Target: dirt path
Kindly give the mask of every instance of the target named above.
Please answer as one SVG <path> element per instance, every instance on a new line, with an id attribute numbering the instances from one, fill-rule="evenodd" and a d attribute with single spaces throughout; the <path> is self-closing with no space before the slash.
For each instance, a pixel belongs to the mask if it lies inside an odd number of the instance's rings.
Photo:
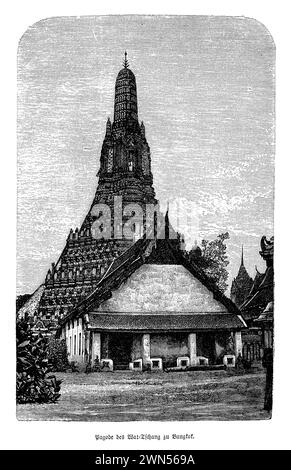
<path id="1" fill-rule="evenodd" d="M 17 405 L 17 419 L 22 420 L 42 420 L 91 421 L 132 421 L 141 420 L 148 421 L 178 420 L 249 420 L 268 419 L 269 414 L 262 410 L 263 406 L 265 376 L 263 371 L 241 375 L 235 375 L 232 371 L 205 372 L 207 371 L 175 373 L 139 373 L 128 371 L 124 372 L 84 374 L 80 373 L 57 374 L 63 381 L 61 391 L 62 395 L 58 403 L 45 405 Z"/>

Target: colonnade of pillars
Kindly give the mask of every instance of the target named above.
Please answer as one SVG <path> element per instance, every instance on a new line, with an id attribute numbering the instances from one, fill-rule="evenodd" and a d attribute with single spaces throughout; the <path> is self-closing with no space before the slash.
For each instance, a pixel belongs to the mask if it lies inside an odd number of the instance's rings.
<path id="1" fill-rule="evenodd" d="M 196 343 L 197 337 L 196 333 L 188 333 L 188 348 L 189 352 L 190 366 L 195 365 L 196 361 L 197 353 L 197 345 Z M 93 365 L 96 355 L 101 359 L 101 334 L 97 332 L 92 332 L 91 360 Z M 141 346 L 143 363 L 145 364 L 149 363 L 150 359 L 150 334 L 142 334 Z M 234 345 L 234 350 L 236 358 L 240 354 L 242 354 L 242 342 L 241 331 L 236 332 L 232 333 Z M 88 352 L 90 349 L 89 344 L 90 340 L 88 335 L 87 339 L 87 343 L 86 347 Z"/>

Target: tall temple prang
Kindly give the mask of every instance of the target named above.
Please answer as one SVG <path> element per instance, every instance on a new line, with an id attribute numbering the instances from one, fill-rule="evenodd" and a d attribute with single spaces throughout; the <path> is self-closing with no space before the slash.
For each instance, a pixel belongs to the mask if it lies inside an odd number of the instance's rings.
<path id="1" fill-rule="evenodd" d="M 146 139 L 145 127 L 143 122 L 139 123 L 138 118 L 137 87 L 134 73 L 130 70 L 126 52 L 123 66 L 116 77 L 113 122 L 108 118 L 106 124 L 105 135 L 101 152 L 97 189 L 91 207 L 80 228 L 70 231 L 65 247 L 58 261 L 52 265 L 46 276 L 44 288 L 39 304 L 37 315 L 38 321 L 42 322 L 45 329 L 55 329 L 58 319 L 68 314 L 69 311 L 92 292 L 112 262 L 131 246 L 136 241 L 135 232 L 130 225 L 125 237 L 122 230 L 133 214 L 130 209 L 132 204 L 138 204 L 141 209 L 141 216 L 139 236 L 142 236 L 146 227 L 146 205 L 152 205 L 155 209 L 157 202 L 153 185 L 153 176 L 151 170 L 151 161 L 150 148 Z M 109 230 L 96 237 L 94 225 L 102 213 L 100 209 L 104 204 L 109 216 Z M 114 231 L 114 210 L 116 210 L 116 201 L 120 204 L 118 217 L 119 231 Z"/>
<path id="2" fill-rule="evenodd" d="M 105 203 L 113 207 L 113 196 L 122 196 L 123 204 L 137 203 L 143 206 L 147 204 L 156 204 L 155 193 L 153 186 L 153 176 L 151 170 L 151 162 L 150 149 L 145 136 L 145 127 L 143 123 L 139 124 L 138 117 L 137 90 L 135 77 L 129 66 L 125 52 L 124 66 L 117 75 L 115 87 L 114 118 L 112 125 L 109 117 L 106 126 L 106 132 L 101 151 L 100 168 L 98 173 L 99 181 L 93 204 L 100 203 Z"/>

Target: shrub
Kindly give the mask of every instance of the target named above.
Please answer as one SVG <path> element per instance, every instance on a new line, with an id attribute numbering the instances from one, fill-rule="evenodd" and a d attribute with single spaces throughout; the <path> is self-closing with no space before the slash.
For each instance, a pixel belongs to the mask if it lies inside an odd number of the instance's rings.
<path id="1" fill-rule="evenodd" d="M 86 365 L 85 372 L 87 374 L 91 373 L 92 371 L 91 361 L 89 360 Z"/>
<path id="2" fill-rule="evenodd" d="M 60 396 L 60 387 L 61 381 L 54 376 L 47 376 L 48 373 L 51 372 L 52 368 L 48 360 L 48 340 L 41 335 L 34 334 L 26 320 L 22 319 L 17 321 L 16 328 L 17 350 L 17 369 L 16 392 L 16 397 L 17 403 L 55 403 Z"/>
<path id="3" fill-rule="evenodd" d="M 66 371 L 69 366 L 68 355 L 66 341 L 63 339 L 58 339 L 51 337 L 48 342 L 48 359 L 53 371 L 60 372 Z"/>
<path id="4" fill-rule="evenodd" d="M 71 361 L 70 363 L 69 361 L 69 366 L 71 370 L 71 372 L 79 372 L 78 365 L 77 366 L 76 361 Z"/>

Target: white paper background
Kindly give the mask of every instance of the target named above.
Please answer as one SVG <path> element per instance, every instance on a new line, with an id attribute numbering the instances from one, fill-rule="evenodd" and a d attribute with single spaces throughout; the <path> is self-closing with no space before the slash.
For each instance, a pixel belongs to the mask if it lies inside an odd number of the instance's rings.
<path id="1" fill-rule="evenodd" d="M 2 211 L 1 238 L 1 398 L 1 449 L 123 449 L 129 448 L 176 449 L 290 449 L 290 359 L 289 346 L 291 342 L 290 330 L 290 253 L 289 244 L 290 222 L 290 150 L 289 146 L 290 108 L 290 19 L 287 1 L 269 2 L 256 0 L 235 1 L 200 1 L 190 2 L 148 1 L 138 5 L 133 1 L 107 1 L 106 3 L 93 1 L 51 1 L 43 3 L 33 0 L 4 2 L 1 9 L 1 149 L 1 207 Z M 38 20 L 53 16 L 75 15 L 126 14 L 173 14 L 245 16 L 257 19 L 269 29 L 275 41 L 277 49 L 277 111 L 276 190 L 275 230 L 276 332 L 274 403 L 273 419 L 269 421 L 239 422 L 155 422 L 113 423 L 17 422 L 15 412 L 15 261 L 16 215 L 16 62 L 18 41 L 27 28 Z M 196 439 L 185 441 L 117 441 L 104 443 L 95 441 L 95 434 L 129 433 L 193 433 Z"/>

